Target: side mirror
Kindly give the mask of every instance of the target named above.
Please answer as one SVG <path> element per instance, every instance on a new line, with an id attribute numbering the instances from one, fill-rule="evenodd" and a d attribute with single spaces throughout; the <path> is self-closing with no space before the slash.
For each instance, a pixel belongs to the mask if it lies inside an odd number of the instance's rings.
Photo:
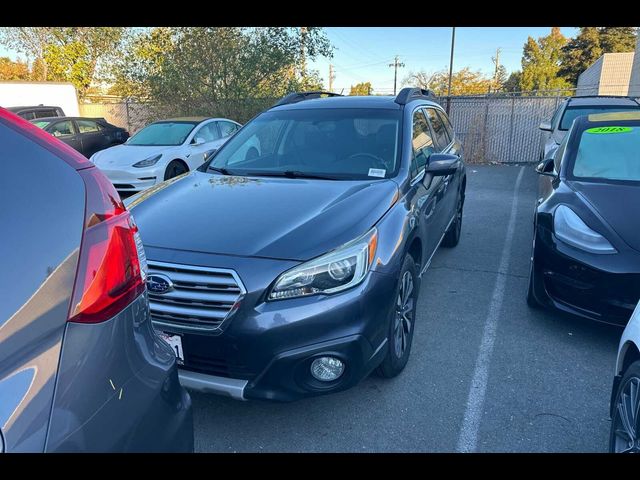
<path id="1" fill-rule="evenodd" d="M 201 145 L 205 143 L 205 141 L 204 139 L 200 137 L 196 137 L 192 142 L 192 143 L 193 146 L 197 146 Z"/>
<path id="2" fill-rule="evenodd" d="M 214 150 L 210 150 L 204 153 L 203 158 L 204 158 L 204 162 L 207 162 L 217 151 L 217 149 L 212 149 Z"/>
<path id="3" fill-rule="evenodd" d="M 542 175 L 551 176 L 555 177 L 554 168 L 554 158 L 548 158 L 543 160 L 538 163 L 535 169 L 538 174 Z"/>
<path id="4" fill-rule="evenodd" d="M 548 121 L 544 121 L 540 123 L 539 128 L 540 130 L 545 131 L 552 132 L 552 130 L 553 130 L 550 122 Z"/>
<path id="5" fill-rule="evenodd" d="M 449 154 L 431 154 L 429 157 L 428 163 L 426 167 L 425 172 L 435 176 L 445 176 L 454 174 L 458 169 L 460 165 L 460 156 Z"/>

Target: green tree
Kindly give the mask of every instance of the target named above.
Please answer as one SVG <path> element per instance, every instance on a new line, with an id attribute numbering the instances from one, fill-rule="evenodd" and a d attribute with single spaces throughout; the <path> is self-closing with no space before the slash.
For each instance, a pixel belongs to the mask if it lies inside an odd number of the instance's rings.
<path id="1" fill-rule="evenodd" d="M 503 90 L 507 92 L 521 92 L 520 82 L 521 84 L 522 72 L 520 71 L 516 71 L 511 73 L 503 85 Z"/>
<path id="2" fill-rule="evenodd" d="M 559 27 L 552 27 L 550 35 L 535 40 L 530 36 L 524 46 L 522 65 L 521 91 L 536 91 L 536 95 L 547 95 L 549 91 L 563 90 L 570 87 L 570 83 L 563 77 L 559 75 L 562 49 L 568 40 L 561 34 Z"/>
<path id="3" fill-rule="evenodd" d="M 109 67 L 108 63 L 119 54 L 124 29 L 120 27 L 59 27 L 52 31 L 54 41 L 46 46 L 44 52 L 44 59 L 47 65 L 49 80 L 72 82 L 76 88 L 79 97 L 83 98 L 92 84 L 107 77 L 106 71 Z"/>
<path id="4" fill-rule="evenodd" d="M 105 71 L 110 69 L 113 59 L 122 53 L 120 46 L 125 29 L 121 27 L 4 27 L 0 32 L 0 42 L 28 55 L 34 59 L 34 64 L 39 61 L 37 71 L 38 77 L 33 79 L 42 80 L 67 81 L 73 83 L 80 97 L 84 96 L 91 83 L 102 80 Z"/>
<path id="5" fill-rule="evenodd" d="M 363 96 L 372 95 L 373 90 L 370 82 L 362 82 L 351 86 L 349 95 L 354 96 Z"/>
<path id="6" fill-rule="evenodd" d="M 118 83 L 122 91 L 129 91 L 160 105 L 170 106 L 173 114 L 213 114 L 243 116 L 237 112 L 238 104 L 248 99 L 273 99 L 291 91 L 322 87 L 318 72 L 309 72 L 299 67 L 303 61 L 311 60 L 320 55 L 331 56 L 331 48 L 321 28 L 308 27 L 302 32 L 299 28 L 277 27 L 245 28 L 229 27 L 181 27 L 168 29 L 157 29 L 144 33 L 132 42 L 134 47 L 129 58 L 124 59 L 118 67 Z"/>
<path id="7" fill-rule="evenodd" d="M 472 71 L 468 66 L 453 73 L 451 84 L 451 95 L 476 95 L 489 93 L 493 83 L 493 78 L 489 78 L 480 71 Z M 412 72 L 403 80 L 403 86 L 415 86 L 433 91 L 435 95 L 442 96 L 446 96 L 448 91 L 448 84 L 449 76 L 447 68 L 433 73 L 429 73 L 424 71 Z"/>
<path id="8" fill-rule="evenodd" d="M 562 49 L 561 67 L 558 74 L 566 78 L 568 82 L 575 86 L 579 76 L 582 72 L 596 61 L 602 55 L 603 51 L 601 44 L 600 33 L 596 27 L 581 27 L 578 35 L 570 40 Z"/>
<path id="9" fill-rule="evenodd" d="M 39 68 L 37 71 L 38 76 L 32 79 L 35 80 L 44 81 L 48 80 L 47 69 L 46 63 L 42 62 L 45 48 L 52 40 L 53 27 L 0 27 L 0 43 L 25 55 L 29 59 L 36 61 L 40 60 Z"/>
<path id="10" fill-rule="evenodd" d="M 636 42 L 636 31 L 635 27 L 603 27 L 599 30 L 600 36 L 600 42 L 603 53 L 608 53 L 631 52 L 635 50 Z"/>
<path id="11" fill-rule="evenodd" d="M 19 60 L 13 61 L 7 57 L 0 57 L 0 81 L 30 80 L 31 76 L 27 63 Z"/>

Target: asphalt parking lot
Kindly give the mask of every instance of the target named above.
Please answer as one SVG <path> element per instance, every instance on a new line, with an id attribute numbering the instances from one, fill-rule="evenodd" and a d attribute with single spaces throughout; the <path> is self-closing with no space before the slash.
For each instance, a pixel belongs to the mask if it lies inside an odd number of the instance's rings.
<path id="1" fill-rule="evenodd" d="M 469 165 L 467 194 L 461 242 L 457 248 L 439 250 L 422 283 L 412 355 L 404 372 L 396 379 L 386 380 L 373 376 L 346 392 L 284 404 L 239 401 L 193 392 L 196 452 L 440 452 L 463 451 L 494 452 L 606 452 L 609 432 L 608 406 L 617 345 L 622 329 L 589 322 L 548 311 L 531 311 L 525 303 L 532 233 L 532 215 L 536 197 L 537 177 L 532 167 Z"/>

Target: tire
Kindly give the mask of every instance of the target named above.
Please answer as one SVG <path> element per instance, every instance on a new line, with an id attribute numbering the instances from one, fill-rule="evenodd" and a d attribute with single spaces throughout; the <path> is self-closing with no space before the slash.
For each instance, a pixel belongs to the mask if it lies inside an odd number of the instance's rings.
<path id="1" fill-rule="evenodd" d="M 175 177 L 187 172 L 188 168 L 181 161 L 177 160 L 172 160 L 168 165 L 165 172 L 164 181 Z"/>
<path id="2" fill-rule="evenodd" d="M 534 225 L 534 237 L 532 249 L 531 254 L 530 267 L 530 271 L 527 294 L 527 304 L 530 308 L 535 309 L 539 309 L 543 307 L 543 306 L 536 298 L 534 293 L 535 287 L 537 283 L 537 279 L 535 271 L 535 241 L 536 229 Z"/>
<path id="3" fill-rule="evenodd" d="M 530 308 L 534 309 L 538 309 L 542 308 L 542 306 L 535 297 L 533 291 L 534 287 L 533 287 L 535 280 L 533 268 L 531 268 L 529 283 L 527 294 L 527 304 Z"/>
<path id="4" fill-rule="evenodd" d="M 450 248 L 456 247 L 458 245 L 461 235 L 462 220 L 463 216 L 464 196 L 460 193 L 458 200 L 456 208 L 456 215 L 454 220 L 447 231 L 443 239 L 442 244 L 443 247 Z"/>
<path id="5" fill-rule="evenodd" d="M 415 325 L 415 317 L 419 286 L 415 261 L 408 253 L 404 259 L 396 289 L 394 293 L 395 303 L 389 323 L 387 341 L 387 354 L 376 370 L 377 375 L 386 378 L 392 378 L 396 376 L 405 368 L 410 354 Z M 406 312 L 401 316 L 400 311 Z M 408 297 L 404 292 L 408 292 Z"/>
<path id="6" fill-rule="evenodd" d="M 630 365 L 625 372 L 620 382 L 615 396 L 610 433 L 609 446 L 610 453 L 640 453 L 639 429 L 640 423 L 638 416 L 638 404 L 640 404 L 640 359 Z M 632 442 L 632 446 L 628 445 Z"/>

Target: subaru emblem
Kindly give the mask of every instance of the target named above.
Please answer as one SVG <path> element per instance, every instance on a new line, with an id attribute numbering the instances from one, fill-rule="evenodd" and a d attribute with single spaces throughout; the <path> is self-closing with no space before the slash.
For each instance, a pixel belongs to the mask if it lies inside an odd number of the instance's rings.
<path id="1" fill-rule="evenodd" d="M 147 288 L 151 293 L 162 294 L 166 293 L 174 289 L 174 285 L 170 278 L 165 275 L 161 274 L 152 274 L 148 276 L 146 282 Z"/>

